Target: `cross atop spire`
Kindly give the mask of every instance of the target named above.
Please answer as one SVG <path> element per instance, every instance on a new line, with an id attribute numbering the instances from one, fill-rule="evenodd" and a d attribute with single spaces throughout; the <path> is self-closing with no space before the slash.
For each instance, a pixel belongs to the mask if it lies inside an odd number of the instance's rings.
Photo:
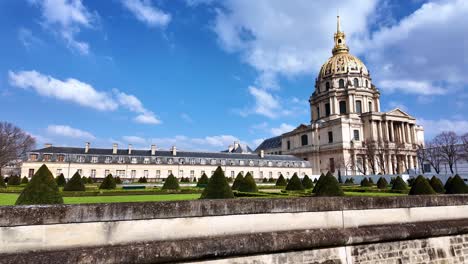
<path id="1" fill-rule="evenodd" d="M 340 17 L 338 13 L 337 18 L 337 33 L 341 32 L 340 29 Z"/>

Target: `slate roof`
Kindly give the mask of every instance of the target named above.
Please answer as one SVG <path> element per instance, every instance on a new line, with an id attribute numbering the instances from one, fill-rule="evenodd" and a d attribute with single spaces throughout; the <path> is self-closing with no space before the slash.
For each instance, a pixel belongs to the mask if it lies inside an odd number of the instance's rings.
<path id="1" fill-rule="evenodd" d="M 261 150 L 266 150 L 276 148 L 281 148 L 281 136 L 276 136 L 278 137 L 274 137 L 264 140 L 255 150 L 255 152 L 257 152 Z"/>

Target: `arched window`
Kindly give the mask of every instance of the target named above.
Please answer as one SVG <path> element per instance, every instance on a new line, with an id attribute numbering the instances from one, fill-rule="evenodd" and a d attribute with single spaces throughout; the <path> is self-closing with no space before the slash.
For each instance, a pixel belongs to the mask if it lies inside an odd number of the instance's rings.
<path id="1" fill-rule="evenodd" d="M 368 80 L 366 80 L 365 84 L 366 82 L 366 87 L 368 88 L 369 87 Z"/>
<path id="2" fill-rule="evenodd" d="M 339 88 L 344 88 L 345 87 L 345 83 L 343 79 L 340 79 L 339 82 Z"/>
<path id="3" fill-rule="evenodd" d="M 360 100 L 357 100 L 356 103 L 356 112 L 358 113 L 362 113 L 362 104 Z"/>
<path id="4" fill-rule="evenodd" d="M 330 87 L 330 83 L 328 82 L 326 82 L 326 91 L 329 91 Z"/>
<path id="5" fill-rule="evenodd" d="M 346 114 L 347 110 L 346 112 L 346 101 L 340 101 L 339 104 L 340 114 Z"/>
<path id="6" fill-rule="evenodd" d="M 357 78 L 354 78 L 354 87 L 358 87 L 359 86 L 359 82 Z"/>

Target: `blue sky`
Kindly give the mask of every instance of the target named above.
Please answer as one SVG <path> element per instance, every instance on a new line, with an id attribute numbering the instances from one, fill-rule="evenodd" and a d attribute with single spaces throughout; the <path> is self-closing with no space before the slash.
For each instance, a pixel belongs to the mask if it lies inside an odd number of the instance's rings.
<path id="1" fill-rule="evenodd" d="M 39 145 L 48 142 L 58 145 L 81 146 L 88 140 L 93 146 L 110 147 L 113 142 L 147 148 L 152 142 L 165 149 L 175 144 L 179 149 L 222 150 L 236 139 L 255 147 L 263 139 L 280 134 L 310 120 L 308 99 L 314 89 L 314 81 L 320 67 L 331 54 L 338 9 L 351 52 L 362 59 L 370 70 L 374 83 L 381 91 L 381 107 L 386 111 L 398 107 L 416 117 L 426 130 L 426 137 L 430 138 L 444 130 L 454 130 L 459 133 L 468 132 L 465 102 L 468 98 L 468 0 L 402 0 L 296 1 L 198 0 L 113 0 L 105 1 L 71 0 L 6 0 L 0 2 L 0 106 L 0 120 L 12 122 L 35 136 Z"/>

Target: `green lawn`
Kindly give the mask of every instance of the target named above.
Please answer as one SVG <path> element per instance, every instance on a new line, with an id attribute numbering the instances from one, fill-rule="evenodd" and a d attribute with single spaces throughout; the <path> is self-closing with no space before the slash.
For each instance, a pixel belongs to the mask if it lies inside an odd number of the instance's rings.
<path id="1" fill-rule="evenodd" d="M 116 196 L 97 196 L 75 197 L 64 197 L 64 202 L 67 204 L 94 203 L 104 203 L 127 202 L 136 202 L 159 201 L 165 201 L 188 200 L 192 200 L 200 198 L 200 194 L 168 194 L 166 195 L 138 195 Z M 15 202 L 19 194 L 12 194 L 0 193 L 0 205 L 14 205 Z"/>

